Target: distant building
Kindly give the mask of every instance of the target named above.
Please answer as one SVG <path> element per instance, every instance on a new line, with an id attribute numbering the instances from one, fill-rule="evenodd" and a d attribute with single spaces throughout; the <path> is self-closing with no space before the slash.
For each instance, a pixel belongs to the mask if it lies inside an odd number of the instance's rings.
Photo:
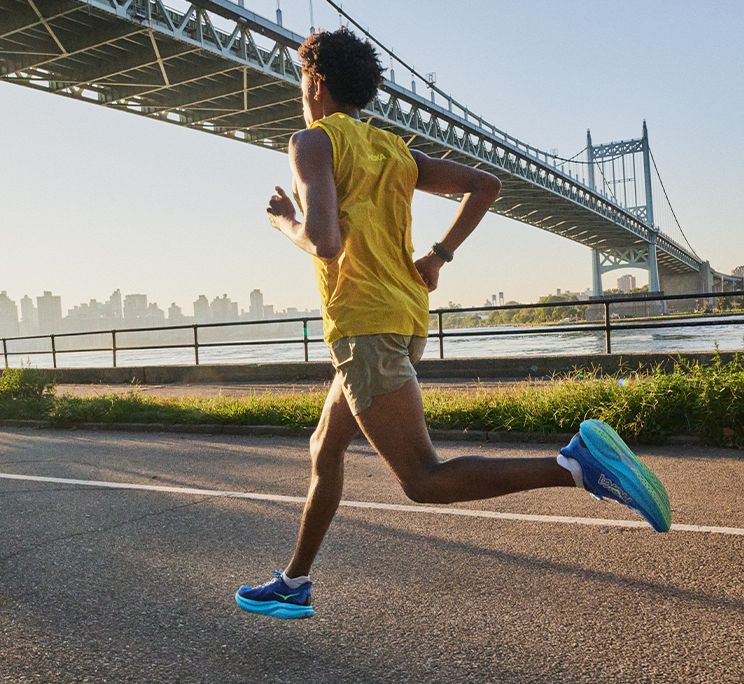
<path id="1" fill-rule="evenodd" d="M 211 319 L 214 322 L 226 322 L 238 320 L 238 302 L 232 302 L 225 293 L 222 298 L 215 298 L 210 305 Z"/>
<path id="2" fill-rule="evenodd" d="M 37 298 L 37 306 L 39 325 L 39 331 L 42 333 L 50 333 L 61 330 L 62 312 L 61 297 L 53 295 L 51 291 L 44 291 L 44 295 Z"/>
<path id="3" fill-rule="evenodd" d="M 66 318 L 69 319 L 80 319 L 93 320 L 102 318 L 104 305 L 98 302 L 94 299 L 87 304 L 84 303 L 79 305 L 68 311 Z"/>
<path id="4" fill-rule="evenodd" d="M 152 326 L 155 327 L 165 325 L 165 312 L 158 307 L 156 303 L 152 303 L 148 305 L 144 317 L 148 326 Z"/>
<path id="5" fill-rule="evenodd" d="M 132 321 L 141 318 L 146 318 L 148 311 L 147 295 L 139 294 L 129 294 L 124 297 L 123 308 L 123 316 L 125 320 Z"/>
<path id="6" fill-rule="evenodd" d="M 744 277 L 744 266 L 739 266 L 732 270 L 732 275 L 740 278 Z"/>
<path id="7" fill-rule="evenodd" d="M 174 301 L 168 309 L 168 319 L 169 323 L 176 324 L 184 322 L 185 317 L 182 311 L 181 307 L 177 306 Z"/>
<path id="8" fill-rule="evenodd" d="M 22 335 L 32 335 L 38 332 L 39 324 L 38 312 L 32 298 L 25 294 L 21 301 L 21 319 L 20 330 Z"/>
<path id="9" fill-rule="evenodd" d="M 113 292 L 105 307 L 104 315 L 111 318 L 118 319 L 123 318 L 122 298 L 120 290 L 118 289 Z"/>
<path id="10" fill-rule="evenodd" d="M 490 307 L 493 306 L 504 306 L 504 293 L 499 291 L 498 295 L 493 293 L 490 298 L 491 299 L 486 300 L 484 306 Z"/>
<path id="11" fill-rule="evenodd" d="M 588 289 L 582 292 L 574 292 L 567 290 L 563 290 L 559 288 L 555 290 L 555 295 L 549 295 L 544 297 L 540 297 L 539 301 L 545 299 L 549 296 L 553 296 L 560 297 L 566 300 L 570 300 L 573 296 L 574 297 L 579 300 L 585 300 L 592 296 L 592 290 Z"/>
<path id="12" fill-rule="evenodd" d="M 249 311 L 250 319 L 255 320 L 261 320 L 265 318 L 263 295 L 260 290 L 256 289 L 250 293 L 250 306 Z"/>
<path id="13" fill-rule="evenodd" d="M 209 301 L 205 295 L 200 295 L 198 299 L 193 304 L 195 323 L 206 323 L 211 322 L 211 313 Z"/>
<path id="14" fill-rule="evenodd" d="M 5 337 L 15 337 L 19 335 L 19 331 L 18 308 L 16 303 L 9 298 L 5 290 L 0 293 L 0 336 Z"/>
<path id="15" fill-rule="evenodd" d="M 589 297 L 593 295 L 593 290 L 589 288 L 582 292 L 563 291 L 562 296 L 568 298 L 575 297 L 580 300 L 585 300 L 589 299 Z"/>
<path id="16" fill-rule="evenodd" d="M 636 279 L 634 275 L 626 274 L 617 279 L 617 284 L 618 290 L 622 293 L 627 293 L 636 288 Z"/>

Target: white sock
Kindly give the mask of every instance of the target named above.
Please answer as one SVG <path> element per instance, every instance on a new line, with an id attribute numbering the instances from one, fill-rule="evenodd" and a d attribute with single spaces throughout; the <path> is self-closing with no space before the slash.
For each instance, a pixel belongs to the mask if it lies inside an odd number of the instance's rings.
<path id="1" fill-rule="evenodd" d="M 281 577 L 284 583 L 291 589 L 295 589 L 306 583 L 310 580 L 309 576 L 301 576 L 294 578 L 289 578 L 283 570 Z"/>
<path id="2" fill-rule="evenodd" d="M 577 460 L 560 454 L 557 458 L 557 461 L 560 466 L 568 470 L 572 475 L 577 487 L 585 489 L 583 477 L 583 472 L 581 466 Z"/>

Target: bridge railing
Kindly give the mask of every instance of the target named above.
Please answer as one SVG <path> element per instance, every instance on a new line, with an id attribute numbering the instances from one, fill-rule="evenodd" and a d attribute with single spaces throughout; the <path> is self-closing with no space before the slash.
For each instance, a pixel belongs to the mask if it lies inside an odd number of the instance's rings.
<path id="1" fill-rule="evenodd" d="M 444 341 L 453 339 L 574 332 L 602 332 L 605 340 L 605 353 L 612 353 L 612 332 L 632 330 L 643 330 L 744 324 L 744 310 L 732 310 L 734 314 L 741 312 L 741 319 L 727 318 L 724 324 L 717 315 L 698 316 L 693 319 L 666 319 L 662 316 L 644 316 L 625 321 L 611 310 L 614 305 L 628 303 L 665 302 L 677 300 L 699 300 L 707 308 L 712 299 L 744 297 L 744 291 L 731 291 L 676 295 L 615 296 L 596 299 L 477 307 L 436 309 L 430 311 L 430 319 L 435 325 L 428 338 L 438 340 L 440 360 L 444 358 Z M 117 353 L 150 350 L 193 350 L 193 363 L 200 366 L 200 350 L 227 347 L 238 347 L 292 345 L 303 347 L 304 361 L 308 363 L 310 345 L 323 343 L 322 337 L 313 337 L 309 332 L 309 323 L 322 321 L 319 315 L 290 318 L 214 323 L 128 328 L 6 337 L 2 337 L 2 351 L 6 369 L 12 356 L 51 355 L 53 368 L 59 368 L 59 358 L 69 354 L 111 353 L 112 367 L 117 367 Z M 455 315 L 550 308 L 568 308 L 577 306 L 593 306 L 601 309 L 596 321 L 576 322 L 567 325 L 555 324 L 537 326 L 501 327 L 497 325 L 474 329 L 447 328 L 444 317 Z M 199 335 L 206 330 L 302 323 L 302 336 L 289 338 L 239 339 L 208 341 Z M 188 342 L 156 344 L 121 344 L 121 336 L 129 334 L 160 333 L 186 330 L 190 338 Z M 94 336 L 111 338 L 107 346 L 59 346 L 59 340 L 89 339 Z M 21 343 L 36 341 L 36 348 L 12 349 Z M 39 350 L 40 342 L 45 348 Z"/>

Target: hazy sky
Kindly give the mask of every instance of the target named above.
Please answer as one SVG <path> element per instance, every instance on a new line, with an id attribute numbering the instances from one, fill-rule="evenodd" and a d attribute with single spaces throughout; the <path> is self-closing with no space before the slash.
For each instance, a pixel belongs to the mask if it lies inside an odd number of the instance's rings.
<path id="1" fill-rule="evenodd" d="M 417 2 L 345 0 L 343 6 L 420 72 L 437 72 L 437 85 L 501 129 L 530 144 L 569 157 L 583 149 L 589 127 L 595 144 L 640 137 L 643 118 L 647 119 L 651 148 L 678 218 L 694 249 L 719 272 L 744 264 L 744 58 L 744 3 L 738 0 L 703 3 L 680 0 L 587 0 L 503 2 L 432 0 Z M 146 294 L 164 310 L 175 300 L 190 315 L 193 301 L 202 293 L 210 299 L 225 293 L 247 310 L 250 290 L 258 288 L 275 308 L 319 306 L 309 258 L 268 225 L 264 209 L 275 184 L 292 187 L 286 155 L 0 82 L 0 287 L 15 301 L 50 290 L 62 296 L 63 311 L 91 298 L 105 301 L 113 290 Z M 557 289 L 581 291 L 591 286 L 591 250 L 516 221 L 489 215 L 442 273 L 439 290 L 431 295 L 432 308 L 453 302 L 475 306 L 501 290 L 507 300 L 532 301 Z M 456 209 L 453 202 L 420 194 L 414 202 L 414 241 L 419 255 L 441 237 Z M 309 0 L 280 0 L 285 26 L 305 36 L 309 31 Z M 338 28 L 338 15 L 321 0 L 313 0 L 315 27 Z M 246 0 L 246 7 L 273 19 L 276 0 Z M 604 288 L 614 287 L 621 273 L 634 272 L 640 285 L 648 281 L 645 270 L 607 273 Z M 408 80 L 396 66 L 396 81 Z"/>

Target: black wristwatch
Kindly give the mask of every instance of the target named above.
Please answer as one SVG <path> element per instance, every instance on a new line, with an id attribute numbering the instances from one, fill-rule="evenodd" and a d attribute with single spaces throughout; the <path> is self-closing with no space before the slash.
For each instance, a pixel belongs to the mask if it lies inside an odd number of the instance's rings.
<path id="1" fill-rule="evenodd" d="M 453 254 L 449 253 L 440 243 L 436 242 L 432 245 L 431 249 L 433 253 L 444 261 L 448 263 L 453 260 Z"/>

